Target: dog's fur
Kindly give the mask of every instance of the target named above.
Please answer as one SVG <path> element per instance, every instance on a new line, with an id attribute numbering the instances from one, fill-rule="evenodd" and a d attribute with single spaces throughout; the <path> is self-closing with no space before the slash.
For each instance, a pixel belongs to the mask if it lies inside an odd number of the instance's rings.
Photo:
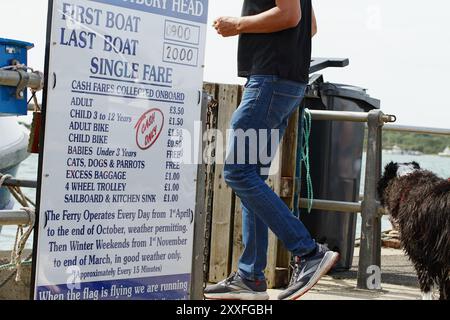
<path id="1" fill-rule="evenodd" d="M 450 300 L 450 180 L 441 179 L 430 171 L 422 170 L 416 162 L 400 164 L 391 162 L 385 168 L 384 174 L 378 184 L 378 194 L 382 205 L 388 210 L 394 225 L 398 226 L 402 246 L 414 265 L 417 273 L 422 294 L 429 296 L 434 285 L 439 286 L 441 300 Z"/>

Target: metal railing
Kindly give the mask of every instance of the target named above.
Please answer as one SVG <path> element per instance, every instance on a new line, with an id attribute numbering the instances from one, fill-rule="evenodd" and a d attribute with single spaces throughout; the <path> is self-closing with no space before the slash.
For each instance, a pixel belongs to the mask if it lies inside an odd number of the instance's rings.
<path id="1" fill-rule="evenodd" d="M 14 70 L 5 70 L 3 67 L 0 71 L 0 85 L 2 86 L 17 87 L 17 98 L 23 99 L 23 90 L 27 88 L 38 91 L 42 90 L 44 83 L 44 78 L 42 73 L 38 72 L 28 72 L 22 69 Z"/>
<path id="2" fill-rule="evenodd" d="M 386 115 L 380 110 L 373 110 L 367 113 L 361 112 L 321 111 L 311 110 L 312 120 L 366 122 L 368 126 L 368 137 L 365 180 L 364 195 L 362 203 L 329 201 L 325 200 L 314 200 L 312 209 L 316 209 L 350 213 L 356 213 L 361 212 L 362 217 L 361 234 L 360 255 L 358 268 L 357 287 L 361 289 L 368 289 L 368 279 L 371 274 L 368 274 L 369 267 L 376 266 L 381 269 L 381 219 L 383 212 L 380 204 L 377 200 L 377 182 L 381 176 L 382 138 L 382 128 L 385 123 L 396 121 L 396 116 Z M 307 207 L 307 199 L 301 199 L 300 206 L 303 208 Z"/>
<path id="3" fill-rule="evenodd" d="M 370 113 L 361 112 L 339 111 L 312 110 L 311 109 L 312 120 L 327 121 L 343 121 L 360 122 L 367 123 L 370 117 Z M 396 117 L 392 115 L 386 115 L 380 111 L 379 120 L 383 123 L 394 122 L 396 121 Z"/>
<path id="4" fill-rule="evenodd" d="M 408 126 L 386 125 L 384 124 L 395 121 L 395 117 L 384 113 L 378 109 L 367 113 L 358 112 L 323 111 L 311 110 L 312 120 L 366 122 L 369 130 L 368 137 L 364 193 L 362 202 L 345 202 L 313 199 L 312 209 L 348 213 L 361 213 L 362 218 L 361 233 L 360 256 L 358 268 L 357 288 L 368 289 L 367 282 L 370 275 L 366 272 L 372 266 L 378 266 L 381 270 L 381 217 L 386 214 L 377 199 L 376 188 L 378 180 L 381 176 L 382 138 L 382 130 L 404 132 L 446 135 L 450 136 L 450 129 L 444 129 L 428 128 Z M 13 211 L 0 211 L 0 225 L 28 225 L 30 221 L 29 215 L 22 211 Z M 37 181 L 9 179 L 4 182 L 4 186 L 18 186 L 28 188 L 37 188 Z M 300 199 L 300 208 L 308 208 L 308 199 Z M 202 265 L 198 261 L 197 266 Z"/>
<path id="5" fill-rule="evenodd" d="M 9 187 L 19 187 L 36 189 L 37 187 L 37 181 L 31 180 L 27 180 L 11 178 L 12 179 L 6 179 L 4 186 Z"/>
<path id="6" fill-rule="evenodd" d="M 314 199 L 312 205 L 312 209 L 318 210 L 331 211 L 343 212 L 348 213 L 360 213 L 362 210 L 362 202 L 344 202 L 340 201 L 322 200 Z M 299 204 L 302 209 L 307 209 L 308 207 L 309 200 L 305 198 L 301 198 Z M 386 215 L 388 214 L 383 208 L 379 208 L 379 215 Z"/>
<path id="7" fill-rule="evenodd" d="M 0 226 L 19 226 L 17 225 L 25 226 L 29 226 L 31 221 L 30 220 L 30 215 L 24 211 L 12 210 L 0 210 Z"/>
<path id="8" fill-rule="evenodd" d="M 369 267 L 373 266 L 377 266 L 381 269 L 381 216 L 387 214 L 378 201 L 376 191 L 378 181 L 381 176 L 382 142 L 382 130 L 389 131 L 403 132 L 424 134 L 445 135 L 450 136 L 450 129 L 417 127 L 413 126 L 385 125 L 385 123 L 391 122 L 395 122 L 396 118 L 394 116 L 384 115 L 380 110 L 375 110 L 368 113 L 342 112 L 336 111 L 321 111 L 311 110 L 313 120 L 349 121 L 356 122 L 367 122 L 369 131 L 368 138 L 364 194 L 362 198 L 362 202 L 344 202 L 313 199 L 312 209 L 348 213 L 362 213 L 360 258 L 358 268 L 358 272 L 357 287 L 361 289 L 370 289 L 367 282 L 372 273 L 368 273 Z M 300 208 L 308 208 L 308 199 L 300 199 Z"/>
<path id="9" fill-rule="evenodd" d="M 430 128 L 422 127 L 410 126 L 390 125 L 386 125 L 383 127 L 383 131 L 405 132 L 408 133 L 428 134 L 435 135 L 445 135 L 450 136 L 450 129 L 438 128 Z"/>

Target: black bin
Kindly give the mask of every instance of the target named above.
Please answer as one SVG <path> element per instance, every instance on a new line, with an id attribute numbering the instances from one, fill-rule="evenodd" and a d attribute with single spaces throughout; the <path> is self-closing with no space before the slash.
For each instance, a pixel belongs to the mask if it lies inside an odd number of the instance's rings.
<path id="1" fill-rule="evenodd" d="M 336 121 L 313 121 L 310 142 L 310 169 L 315 199 L 357 202 L 359 201 L 361 171 L 365 124 L 361 123 Z M 309 213 L 302 209 L 300 217 L 313 236 L 318 242 L 327 244 L 329 248 L 340 253 L 341 259 L 334 269 L 339 270 L 347 270 L 351 268 L 355 241 L 357 214 L 330 212 L 315 210 Z M 380 101 L 372 98 L 361 88 L 340 84 L 324 83 L 320 75 L 310 86 L 305 102 L 306 107 L 312 110 L 324 110 L 366 112 L 380 107 Z M 301 194 L 306 199 L 307 193 L 306 179 L 302 179 Z M 301 177 L 305 177 L 305 167 Z"/>

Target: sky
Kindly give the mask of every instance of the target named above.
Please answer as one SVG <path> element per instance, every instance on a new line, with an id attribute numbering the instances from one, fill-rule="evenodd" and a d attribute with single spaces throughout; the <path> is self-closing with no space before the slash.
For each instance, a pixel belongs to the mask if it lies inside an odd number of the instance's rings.
<path id="1" fill-rule="evenodd" d="M 433 127 L 450 128 L 450 99 L 448 98 L 450 69 L 450 1 L 443 0 L 312 0 L 318 20 L 318 33 L 313 42 L 313 57 L 325 57 L 350 58 L 350 66 L 343 69 L 330 69 L 322 72 L 326 81 L 364 87 L 371 96 L 381 100 L 381 108 L 385 113 L 397 115 L 397 124 Z M 29 66 L 43 71 L 45 51 L 47 0 L 0 0 L 0 37 L 17 39 L 35 43 L 35 48 L 30 51 Z M 239 16 L 243 0 L 210 0 L 208 30 L 206 48 L 205 81 L 213 82 L 242 84 L 243 80 L 237 77 L 236 53 L 237 49 L 237 38 L 221 38 L 212 27 L 212 21 L 219 16 Z"/>

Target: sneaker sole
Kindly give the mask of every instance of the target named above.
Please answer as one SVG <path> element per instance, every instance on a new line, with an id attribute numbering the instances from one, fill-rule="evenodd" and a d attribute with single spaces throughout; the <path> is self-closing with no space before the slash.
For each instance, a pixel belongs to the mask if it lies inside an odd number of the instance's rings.
<path id="1" fill-rule="evenodd" d="M 208 294 L 204 294 L 205 299 L 210 300 L 269 300 L 269 296 L 267 293 L 239 292 L 235 292 L 231 293 L 226 293 Z"/>
<path id="2" fill-rule="evenodd" d="M 290 296 L 282 300 L 297 300 L 305 294 L 312 288 L 316 285 L 319 280 L 330 271 L 333 266 L 338 262 L 340 257 L 339 253 L 330 251 L 326 253 L 324 258 L 319 268 L 310 280 L 306 286 L 301 289 Z"/>

